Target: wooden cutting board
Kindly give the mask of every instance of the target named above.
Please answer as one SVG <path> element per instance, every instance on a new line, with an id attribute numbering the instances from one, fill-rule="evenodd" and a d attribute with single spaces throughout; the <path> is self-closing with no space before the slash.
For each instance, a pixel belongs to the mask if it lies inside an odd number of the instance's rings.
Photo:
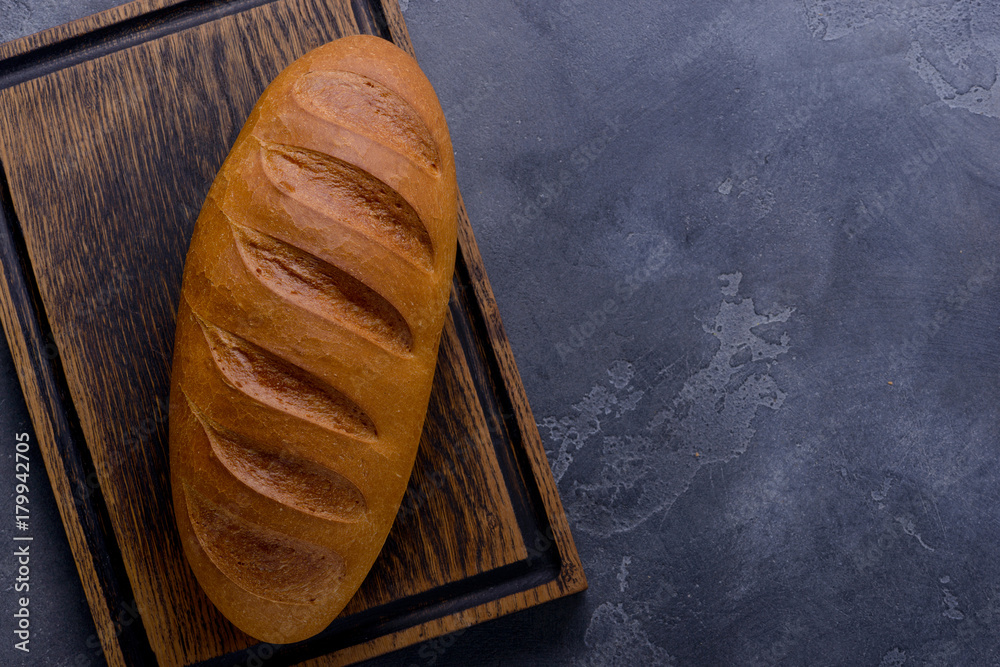
<path id="1" fill-rule="evenodd" d="M 174 526 L 168 483 L 166 405 L 175 313 L 189 236 L 207 190 L 253 104 L 268 82 L 297 56 L 338 36 L 360 32 L 377 34 L 413 52 L 399 9 L 393 0 L 143 0 L 0 47 L 0 312 L 65 527 L 108 661 L 112 665 L 294 664 L 332 665 L 353 662 L 586 588 L 585 579 L 464 208 L 461 213 L 459 257 L 430 408 L 412 481 L 391 535 L 370 576 L 344 613 L 321 636 L 290 646 L 263 645 L 235 628 L 207 601 L 185 561 Z"/>

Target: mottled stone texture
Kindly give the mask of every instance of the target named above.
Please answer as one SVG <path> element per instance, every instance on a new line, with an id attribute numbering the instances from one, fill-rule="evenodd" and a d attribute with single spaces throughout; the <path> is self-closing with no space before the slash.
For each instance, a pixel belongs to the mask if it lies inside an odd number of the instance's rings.
<path id="1" fill-rule="evenodd" d="M 992 94 L 1000 59 L 1000 4 L 974 0 L 771 0 L 598 2 L 594 0 L 403 0 L 418 57 L 438 91 L 451 127 L 462 190 L 588 574 L 590 591 L 372 661 L 376 665 L 989 665 L 1000 662 L 1000 472 L 1000 243 L 1000 98 Z M 64 639 L 47 647 L 58 660 L 85 651 L 89 628 L 55 514 L 45 524 L 52 581 L 68 592 L 38 591 L 38 627 Z M 38 28 L 65 18 L 43 2 L 0 0 L 0 36 Z M 16 384 L 8 371 L 4 406 L 20 405 Z M 19 406 L 0 435 L 4 439 L 25 420 Z"/>

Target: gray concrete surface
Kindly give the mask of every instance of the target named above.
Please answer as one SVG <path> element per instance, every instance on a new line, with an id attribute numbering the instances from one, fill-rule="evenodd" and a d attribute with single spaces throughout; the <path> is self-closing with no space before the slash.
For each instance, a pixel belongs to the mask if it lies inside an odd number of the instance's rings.
<path id="1" fill-rule="evenodd" d="M 373 665 L 1000 665 L 1000 474 L 996 464 L 1000 450 L 1000 213 L 1000 98 L 992 93 L 1000 63 L 1000 6 L 981 0 L 750 0 L 604 3 L 593 0 L 412 0 L 401 2 L 421 64 L 437 88 L 451 126 L 461 188 L 592 587 L 588 592 L 371 661 Z M 90 628 L 63 550 L 51 558 L 51 583 L 66 586 L 65 599 L 39 592 L 39 623 L 61 630 L 48 648 L 57 664 L 84 650 Z M 0 0 L 0 39 L 43 26 L 56 7 Z M 9 371 L 2 405 L 16 407 L 0 438 L 25 423 Z M 47 529 L 56 545 L 60 527 L 53 515 Z"/>

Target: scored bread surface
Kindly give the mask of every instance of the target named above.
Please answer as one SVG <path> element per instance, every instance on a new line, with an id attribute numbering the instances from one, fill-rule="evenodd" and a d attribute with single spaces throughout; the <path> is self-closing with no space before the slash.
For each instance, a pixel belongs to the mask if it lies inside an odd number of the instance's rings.
<path id="1" fill-rule="evenodd" d="M 282 643 L 304 639 L 322 630 L 340 613 L 367 575 L 392 525 L 412 470 L 429 398 L 455 261 L 457 194 L 451 144 L 437 97 L 414 61 L 398 48 L 376 37 L 354 35 L 317 48 L 290 65 L 263 93 L 213 184 L 197 222 L 187 258 L 178 315 L 171 388 L 170 433 L 171 484 L 178 527 L 187 559 L 207 596 L 238 628 L 263 641 Z"/>

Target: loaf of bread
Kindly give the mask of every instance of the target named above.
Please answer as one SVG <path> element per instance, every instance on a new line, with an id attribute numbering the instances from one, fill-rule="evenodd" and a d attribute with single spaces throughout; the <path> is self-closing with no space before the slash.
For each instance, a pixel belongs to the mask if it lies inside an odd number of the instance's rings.
<path id="1" fill-rule="evenodd" d="M 285 643 L 305 639 L 324 629 L 343 609 L 366 577 L 391 528 L 411 473 L 426 412 L 449 295 L 456 250 L 457 193 L 451 144 L 437 96 L 414 60 L 386 40 L 354 35 L 317 48 L 287 67 L 262 94 L 214 182 L 196 224 L 186 261 L 174 349 L 169 430 L 172 499 L 184 552 L 202 588 L 222 613 L 243 631 L 263 641 Z"/>

